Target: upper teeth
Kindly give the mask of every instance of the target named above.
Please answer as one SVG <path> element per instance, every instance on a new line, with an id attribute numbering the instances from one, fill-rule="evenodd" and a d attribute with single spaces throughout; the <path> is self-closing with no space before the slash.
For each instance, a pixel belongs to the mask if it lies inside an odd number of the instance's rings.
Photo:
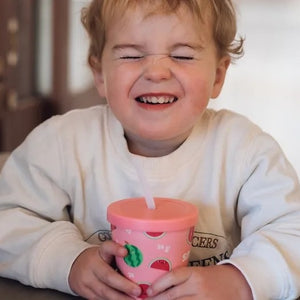
<path id="1" fill-rule="evenodd" d="M 161 104 L 166 103 L 172 103 L 175 99 L 175 97 L 169 96 L 142 96 L 144 97 L 139 97 L 140 100 L 145 103 L 157 103 Z"/>

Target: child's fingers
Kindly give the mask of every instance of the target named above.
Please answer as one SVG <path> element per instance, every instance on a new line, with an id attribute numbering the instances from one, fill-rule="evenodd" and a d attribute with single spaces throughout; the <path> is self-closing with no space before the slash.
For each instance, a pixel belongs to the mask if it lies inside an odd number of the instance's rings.
<path id="1" fill-rule="evenodd" d="M 94 270 L 94 273 L 97 278 L 99 282 L 103 283 L 107 286 L 110 287 L 115 290 L 121 291 L 129 295 L 135 296 L 139 296 L 141 292 L 141 290 L 139 286 L 114 270 L 108 265 L 103 263 L 101 267 L 101 269 Z M 98 286 L 101 291 L 101 285 L 98 285 Z"/>
<path id="2" fill-rule="evenodd" d="M 101 244 L 99 248 L 99 254 L 102 259 L 107 262 L 110 263 L 113 257 L 115 256 L 119 256 L 123 257 L 127 255 L 127 251 L 126 248 L 112 241 L 108 241 L 106 242 Z"/>
<path id="3" fill-rule="evenodd" d="M 119 290 L 119 291 L 113 287 L 108 285 L 104 282 L 97 278 L 96 274 L 94 274 L 94 277 L 89 279 L 84 283 L 82 283 L 80 295 L 87 299 L 91 299 L 108 300 L 112 299 L 125 300 L 129 300 L 133 298 L 127 295 L 123 291 Z M 135 296 L 137 295 L 133 295 L 131 296 Z"/>
<path id="4" fill-rule="evenodd" d="M 147 298 L 147 299 L 152 300 L 150 299 L 157 300 L 166 300 L 164 299 L 172 300 L 183 299 L 181 300 L 198 299 L 207 299 L 204 297 L 200 297 L 199 293 L 194 293 L 193 288 L 192 288 L 185 282 L 183 282 L 178 285 L 174 286 L 171 287 L 160 293 L 155 296 Z"/>
<path id="5" fill-rule="evenodd" d="M 99 297 L 93 290 L 87 287 L 82 287 L 82 290 L 80 292 L 80 296 L 84 297 L 86 299 L 97 299 L 97 297 Z"/>
<path id="6" fill-rule="evenodd" d="M 69 283 L 72 290 L 76 293 L 88 299 L 113 299 L 124 300 L 133 299 L 125 295 L 140 296 L 141 290 L 139 286 L 118 273 L 101 257 L 105 257 L 109 260 L 114 255 L 128 253 L 124 247 L 125 252 L 121 250 L 123 247 L 112 242 L 105 242 L 102 246 L 89 248 L 80 254 L 73 264 L 69 277 Z"/>
<path id="7" fill-rule="evenodd" d="M 111 287 L 106 285 L 102 282 L 98 282 L 98 284 L 93 286 L 91 290 L 91 291 L 94 295 L 94 297 L 87 299 L 102 299 L 109 300 L 107 299 L 127 300 L 132 300 L 132 297 L 136 297 L 140 295 L 140 291 L 139 294 L 126 293 L 115 289 L 114 289 Z M 131 295 L 133 296 L 128 296 Z"/>
<path id="8" fill-rule="evenodd" d="M 177 293 L 177 289 L 172 288 L 172 289 L 169 288 L 182 284 L 188 280 L 191 275 L 190 269 L 186 268 L 180 268 L 175 270 L 174 270 L 161 277 L 148 288 L 147 293 L 150 296 L 154 296 L 168 290 L 168 298 L 166 299 L 175 299 L 178 297 Z M 157 299 L 165 299 L 166 295 L 164 294 L 163 298 L 154 298 Z"/>
<path id="9" fill-rule="evenodd" d="M 139 286 L 114 270 L 109 264 L 114 256 L 119 256 L 123 257 L 127 255 L 127 249 L 112 241 L 107 241 L 98 247 L 98 251 L 100 258 L 99 264 L 102 264 L 94 269 L 94 274 L 97 278 L 100 283 L 104 283 L 106 287 L 110 287 L 113 289 L 105 289 L 105 293 L 111 294 L 111 293 L 115 294 L 115 290 L 121 291 L 129 295 L 136 296 L 140 296 L 141 290 Z M 94 291 L 98 294 L 103 292 L 103 285 L 99 284 L 94 286 Z M 107 297 L 110 295 L 106 295 Z"/>

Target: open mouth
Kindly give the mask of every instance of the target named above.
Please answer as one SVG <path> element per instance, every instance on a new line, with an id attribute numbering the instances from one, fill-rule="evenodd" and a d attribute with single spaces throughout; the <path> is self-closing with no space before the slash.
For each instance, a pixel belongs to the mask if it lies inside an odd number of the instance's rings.
<path id="1" fill-rule="evenodd" d="M 141 103 L 154 105 L 163 104 L 170 104 L 175 102 L 179 99 L 177 97 L 171 96 L 141 96 L 136 98 L 135 99 L 135 100 Z"/>

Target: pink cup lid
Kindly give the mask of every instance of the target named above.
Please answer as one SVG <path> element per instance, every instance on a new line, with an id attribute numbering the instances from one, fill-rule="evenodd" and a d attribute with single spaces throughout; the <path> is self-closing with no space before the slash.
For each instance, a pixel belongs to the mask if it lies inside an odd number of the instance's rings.
<path id="1" fill-rule="evenodd" d="M 107 212 L 107 219 L 112 225 L 126 229 L 133 229 L 139 231 L 151 231 L 155 232 L 170 231 L 176 231 L 185 229 L 194 226 L 198 220 L 198 208 L 193 204 L 181 200 L 166 198 L 159 198 L 155 197 L 154 200 L 157 208 L 153 210 L 148 209 L 144 198 L 133 198 L 116 201 L 109 205 Z"/>

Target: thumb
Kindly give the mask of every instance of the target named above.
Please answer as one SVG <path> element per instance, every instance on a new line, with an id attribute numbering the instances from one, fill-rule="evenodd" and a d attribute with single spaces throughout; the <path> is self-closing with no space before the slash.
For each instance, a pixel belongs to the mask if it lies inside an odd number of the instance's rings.
<path id="1" fill-rule="evenodd" d="M 126 248 L 117 243 L 113 241 L 107 241 L 103 243 L 102 243 L 99 248 L 99 254 L 101 258 L 105 261 L 110 264 L 115 256 L 119 256 L 124 257 L 127 255 L 127 251 Z"/>

